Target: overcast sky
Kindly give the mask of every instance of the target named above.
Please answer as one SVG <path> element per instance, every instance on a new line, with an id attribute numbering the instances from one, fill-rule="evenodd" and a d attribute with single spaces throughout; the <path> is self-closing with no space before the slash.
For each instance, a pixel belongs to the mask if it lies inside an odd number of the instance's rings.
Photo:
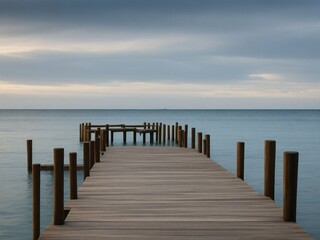
<path id="1" fill-rule="evenodd" d="M 0 0 L 0 108 L 236 108 L 320 108 L 320 1 L 313 0 L 146 0 Z"/>

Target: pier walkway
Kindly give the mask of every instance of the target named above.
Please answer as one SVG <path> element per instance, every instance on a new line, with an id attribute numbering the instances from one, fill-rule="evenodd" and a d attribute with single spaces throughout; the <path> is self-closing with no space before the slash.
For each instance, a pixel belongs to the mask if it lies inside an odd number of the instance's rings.
<path id="1" fill-rule="evenodd" d="M 41 235 L 39 239 L 123 239 L 138 240 L 151 239 L 160 240 L 167 239 L 178 240 L 211 239 L 302 239 L 312 239 L 299 225 L 293 222 L 284 222 L 281 209 L 270 199 L 258 193 L 240 179 L 204 155 L 197 152 L 193 149 L 172 147 L 156 147 L 123 146 L 119 147 L 109 147 L 98 163 L 94 165 L 78 192 L 78 199 L 66 202 L 66 208 L 71 209 L 65 220 L 65 225 L 56 225 L 50 224 Z"/>

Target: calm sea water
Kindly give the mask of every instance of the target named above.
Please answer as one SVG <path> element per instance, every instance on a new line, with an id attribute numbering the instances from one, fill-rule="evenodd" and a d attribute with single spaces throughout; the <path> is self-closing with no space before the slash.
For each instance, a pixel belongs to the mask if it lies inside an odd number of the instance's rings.
<path id="1" fill-rule="evenodd" d="M 168 124 L 173 124 L 177 121 L 182 124 L 189 124 L 189 128 L 194 127 L 198 130 L 211 135 L 211 157 L 231 172 L 235 172 L 236 141 L 245 141 L 246 145 L 245 176 L 245 181 L 259 192 L 263 194 L 263 158 L 264 140 L 268 139 L 277 140 L 276 181 L 276 202 L 282 207 L 282 156 L 284 151 L 292 150 L 300 152 L 299 172 L 297 222 L 317 239 L 320 239 L 320 120 L 320 110 L 0 110 L 0 239 L 31 239 L 32 233 L 31 192 L 32 188 L 31 177 L 26 170 L 26 139 L 33 139 L 34 162 L 43 163 L 52 163 L 52 152 L 54 147 L 63 147 L 65 151 L 65 161 L 67 161 L 68 153 L 72 151 L 78 152 L 78 161 L 82 163 L 82 147 L 79 141 L 79 123 L 84 122 L 90 122 L 99 124 L 114 123 L 142 124 L 144 122 L 162 122 Z M 41 172 L 41 232 L 52 219 L 53 185 L 53 177 L 51 172 Z M 65 173 L 65 199 L 68 199 L 68 174 Z M 83 179 L 80 171 L 78 178 Z M 121 143 L 120 136 L 117 142 Z"/>

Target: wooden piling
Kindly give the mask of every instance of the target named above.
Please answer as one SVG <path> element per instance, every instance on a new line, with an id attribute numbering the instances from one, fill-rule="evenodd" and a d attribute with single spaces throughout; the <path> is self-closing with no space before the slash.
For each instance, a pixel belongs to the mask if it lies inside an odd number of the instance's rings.
<path id="1" fill-rule="evenodd" d="M 175 138 L 176 144 L 178 144 L 178 140 L 179 136 L 178 138 L 179 134 L 179 125 L 177 121 L 175 124 Z"/>
<path id="2" fill-rule="evenodd" d="M 276 142 L 272 140 L 267 140 L 265 141 L 264 150 L 264 195 L 274 200 L 275 180 L 275 168 L 276 148 Z"/>
<path id="3" fill-rule="evenodd" d="M 175 127 L 176 126 L 172 125 L 171 134 L 171 141 L 174 142 L 175 138 Z"/>
<path id="4" fill-rule="evenodd" d="M 90 160 L 89 169 L 90 169 L 94 166 L 95 162 L 95 141 L 90 141 Z"/>
<path id="5" fill-rule="evenodd" d="M 203 142 L 203 154 L 206 155 L 207 153 L 207 141 L 204 137 Z"/>
<path id="6" fill-rule="evenodd" d="M 109 124 L 107 124 L 106 127 L 106 147 L 109 147 Z"/>
<path id="7" fill-rule="evenodd" d="M 156 142 L 158 142 L 158 140 L 159 136 L 158 138 L 159 132 L 159 124 L 157 121 L 156 126 Z"/>
<path id="8" fill-rule="evenodd" d="M 73 152 L 69 153 L 69 168 L 70 192 L 70 199 L 75 199 L 79 198 L 77 196 L 77 154 L 76 152 Z"/>
<path id="9" fill-rule="evenodd" d="M 245 143 L 243 142 L 237 142 L 237 177 L 243 180 L 244 180 L 244 161 L 245 147 Z"/>
<path id="10" fill-rule="evenodd" d="M 194 128 L 192 128 L 191 135 L 191 145 L 192 149 L 195 149 L 195 134 L 196 136 L 195 132 L 196 134 L 196 129 Z"/>
<path id="11" fill-rule="evenodd" d="M 167 130 L 167 138 L 169 144 L 170 142 L 170 137 L 171 139 L 170 134 L 170 126 L 168 123 Z"/>
<path id="12" fill-rule="evenodd" d="M 184 130 L 179 130 L 179 147 L 181 147 L 181 149 L 184 145 L 184 142 L 183 144 L 184 141 L 183 142 L 184 139 Z"/>
<path id="13" fill-rule="evenodd" d="M 162 123 L 160 123 L 159 126 L 159 127 L 158 139 L 159 137 L 158 141 L 160 145 L 162 142 Z"/>
<path id="14" fill-rule="evenodd" d="M 186 123 L 184 133 L 184 147 L 187 148 L 188 146 L 188 126 Z"/>
<path id="15" fill-rule="evenodd" d="M 201 153 L 202 153 L 202 132 L 198 132 L 198 152 Z"/>
<path id="16" fill-rule="evenodd" d="M 101 152 L 105 152 L 106 150 L 105 144 L 106 146 L 105 141 L 105 135 L 106 133 L 104 129 L 101 129 L 100 132 L 101 143 L 100 144 L 100 150 Z"/>
<path id="17" fill-rule="evenodd" d="M 79 124 L 79 141 L 82 142 L 82 124 Z"/>
<path id="18" fill-rule="evenodd" d="M 167 128 L 166 130 L 166 124 L 163 124 L 163 144 L 167 143 L 166 142 L 166 132 Z"/>
<path id="19" fill-rule="evenodd" d="M 95 140 L 95 150 L 96 148 L 95 155 L 95 162 L 100 162 L 100 146 L 99 148 L 100 144 L 100 137 L 97 137 Z"/>
<path id="20" fill-rule="evenodd" d="M 296 214 L 297 196 L 297 192 L 298 170 L 298 163 L 299 153 L 297 152 L 284 152 L 283 165 L 284 166 L 283 171 L 283 217 L 284 221 L 289 221 L 296 222 Z"/>
<path id="21" fill-rule="evenodd" d="M 33 230 L 33 240 L 37 240 L 39 238 L 40 234 L 40 180 L 40 173 L 41 165 L 39 164 L 33 164 L 32 167 L 32 192 L 33 196 L 32 205 L 32 218 L 33 226 L 32 224 Z"/>
<path id="22" fill-rule="evenodd" d="M 211 153 L 210 144 L 210 136 L 208 133 L 206 136 L 205 134 L 206 146 L 206 155 L 209 159 L 210 157 L 210 151 Z"/>
<path id="23" fill-rule="evenodd" d="M 137 137 L 137 135 L 136 131 L 133 131 L 133 143 L 136 144 L 137 140 L 136 135 Z"/>
<path id="24" fill-rule="evenodd" d="M 87 141 L 91 141 L 91 124 L 89 121 L 88 126 L 88 137 Z"/>
<path id="25" fill-rule="evenodd" d="M 88 175 L 89 177 L 90 173 L 90 142 L 84 142 L 83 147 L 83 158 L 84 172 L 84 176 L 83 174 L 84 180 L 85 180 Z M 98 147 L 99 149 L 99 146 Z"/>
<path id="26" fill-rule="evenodd" d="M 30 174 L 32 171 L 33 154 L 32 147 L 32 140 L 27 140 L 27 169 Z"/>
<path id="27" fill-rule="evenodd" d="M 64 149 L 62 148 L 55 148 L 54 151 L 54 225 L 63 225 L 64 223 Z"/>

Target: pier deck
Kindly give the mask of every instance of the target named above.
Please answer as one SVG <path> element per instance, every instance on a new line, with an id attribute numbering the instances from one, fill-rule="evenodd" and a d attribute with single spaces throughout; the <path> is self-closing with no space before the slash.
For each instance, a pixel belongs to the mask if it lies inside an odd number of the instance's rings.
<path id="1" fill-rule="evenodd" d="M 40 239 L 151 239 L 161 240 L 166 239 L 180 240 L 209 239 L 312 239 L 298 224 L 291 222 L 283 222 L 282 211 L 272 200 L 258 193 L 245 183 L 205 156 L 192 149 L 172 147 L 134 147 L 109 147 L 101 159 L 101 162 L 94 165 L 88 177 L 79 189 L 77 200 L 69 200 L 65 206 L 71 209 L 65 221 L 65 225 L 58 226 L 51 223 L 41 235 Z"/>

